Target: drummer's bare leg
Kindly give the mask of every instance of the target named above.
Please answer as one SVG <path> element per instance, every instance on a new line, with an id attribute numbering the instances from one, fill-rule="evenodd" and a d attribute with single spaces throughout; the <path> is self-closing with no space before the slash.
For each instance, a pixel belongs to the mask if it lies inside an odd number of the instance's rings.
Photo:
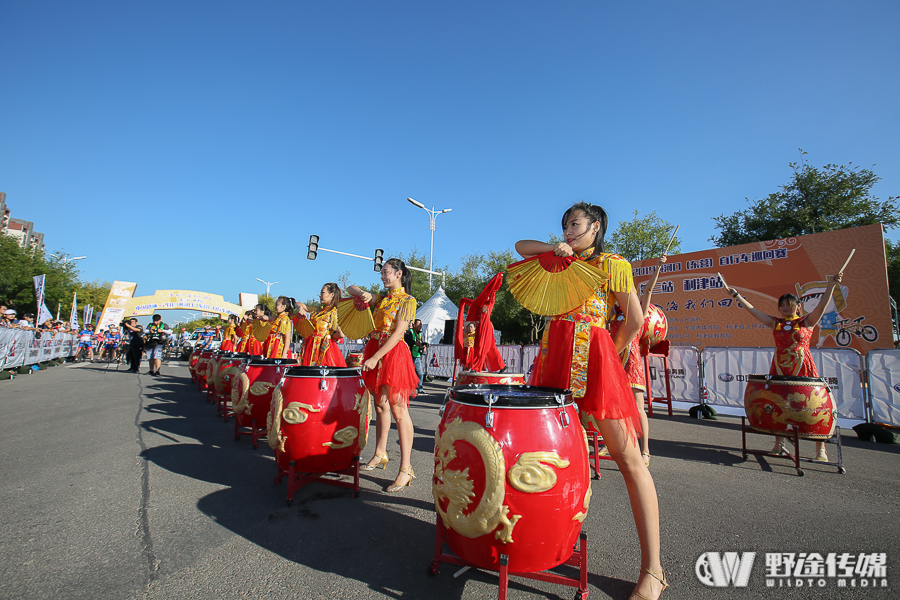
<path id="1" fill-rule="evenodd" d="M 409 413 L 407 404 L 402 400 L 396 404 L 390 406 L 390 411 L 397 426 L 399 438 L 401 455 L 400 462 L 400 470 L 394 482 L 391 487 L 405 486 L 411 479 L 413 472 L 411 468 L 411 452 L 414 435 L 414 428 Z"/>
<path id="2" fill-rule="evenodd" d="M 828 459 L 826 451 L 824 445 L 824 441 L 816 441 L 816 455 L 815 460 L 820 461 L 827 461 Z"/>
<path id="3" fill-rule="evenodd" d="M 779 455 L 784 452 L 783 442 L 781 437 L 777 436 L 775 438 L 775 444 L 771 452 L 773 454 Z"/>
<path id="4" fill-rule="evenodd" d="M 644 394 L 640 389 L 632 388 L 640 418 L 640 423 L 643 434 L 641 441 L 641 453 L 644 458 L 645 465 L 649 462 L 650 453 L 649 452 L 649 427 L 647 414 L 645 410 L 645 398 Z"/>
<path id="5" fill-rule="evenodd" d="M 641 572 L 634 592 L 650 599 L 656 599 L 662 591 L 662 585 L 659 579 L 664 579 L 660 559 L 659 510 L 656 489 L 649 471 L 644 464 L 637 444 L 631 440 L 623 421 L 615 420 L 600 420 L 598 425 L 611 455 L 615 460 L 625 481 L 641 547 Z M 657 575 L 658 579 L 646 573 L 647 570 Z"/>
<path id="6" fill-rule="evenodd" d="M 382 462 L 386 463 L 382 457 L 387 457 L 387 450 L 386 450 L 391 421 L 391 412 L 387 400 L 387 396 L 382 391 L 381 395 L 375 399 L 376 441 L 375 455 L 367 464 L 371 467 L 378 467 Z"/>

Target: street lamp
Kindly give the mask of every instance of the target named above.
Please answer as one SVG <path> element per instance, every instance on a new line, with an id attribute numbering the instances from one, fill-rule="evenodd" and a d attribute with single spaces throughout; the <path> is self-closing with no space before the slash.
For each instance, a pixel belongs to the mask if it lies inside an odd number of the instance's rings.
<path id="1" fill-rule="evenodd" d="M 431 241 L 430 250 L 429 271 L 433 271 L 433 240 L 434 236 L 436 215 L 449 212 L 453 209 L 448 208 L 437 211 L 433 206 L 430 210 L 423 204 L 408 196 L 407 200 L 412 204 L 426 211 L 429 215 L 430 219 Z M 429 273 L 429 291 L 432 291 L 432 273 Z"/>
<path id="2" fill-rule="evenodd" d="M 51 254 L 51 256 L 60 260 L 64 264 L 78 260 L 87 258 L 86 256 L 72 257 L 67 257 L 63 254 L 58 255 L 56 254 Z"/>
<path id="3" fill-rule="evenodd" d="M 268 282 L 258 278 L 256 278 L 258 282 L 264 283 L 267 287 L 266 295 L 269 296 L 270 294 L 270 290 L 271 286 L 276 284 L 280 282 Z"/>

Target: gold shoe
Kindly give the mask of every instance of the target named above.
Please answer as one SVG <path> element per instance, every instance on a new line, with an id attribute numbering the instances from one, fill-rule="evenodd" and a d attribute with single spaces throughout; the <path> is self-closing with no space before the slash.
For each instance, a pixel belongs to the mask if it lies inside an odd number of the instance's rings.
<path id="1" fill-rule="evenodd" d="M 603 456 L 610 456 L 609 451 L 607 447 L 603 446 L 599 451 L 598 455 L 602 457 Z"/>
<path id="2" fill-rule="evenodd" d="M 395 493 L 401 491 L 405 487 L 411 486 L 411 481 L 416 478 L 416 477 L 412 468 L 411 465 L 406 469 L 400 468 L 400 472 L 409 475 L 410 477 L 406 483 L 401 485 L 392 485 L 386 488 L 386 492 L 391 493 Z"/>
<path id="3" fill-rule="evenodd" d="M 641 453 L 644 463 L 646 467 L 649 467 L 651 456 L 649 453 Z"/>
<path id="4" fill-rule="evenodd" d="M 827 454 L 824 449 L 823 451 L 819 452 L 813 460 L 819 462 L 828 462 L 828 458 Z"/>
<path id="5" fill-rule="evenodd" d="M 776 443 L 770 453 L 775 455 L 778 456 L 782 455 L 786 453 L 783 443 Z"/>
<path id="6" fill-rule="evenodd" d="M 359 470 L 366 471 L 371 471 L 377 468 L 386 469 L 386 465 L 389 461 L 389 458 L 387 452 L 383 454 L 375 454 L 372 460 L 377 459 L 380 461 L 372 465 L 371 459 L 368 463 L 361 466 Z"/>
<path id="7" fill-rule="evenodd" d="M 662 586 L 657 598 L 658 599 L 664 591 L 668 588 L 669 584 L 667 582 L 665 574 L 663 570 L 657 571 L 655 572 L 648 569 L 641 569 L 641 572 L 645 573 L 658 580 Z M 651 600 L 636 592 L 633 592 L 629 599 L 630 600 Z"/>

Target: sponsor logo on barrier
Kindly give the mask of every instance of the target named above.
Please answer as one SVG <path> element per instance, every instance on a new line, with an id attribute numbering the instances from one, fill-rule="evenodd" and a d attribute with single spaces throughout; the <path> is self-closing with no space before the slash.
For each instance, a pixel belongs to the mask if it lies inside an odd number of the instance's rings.
<path id="1" fill-rule="evenodd" d="M 734 381 L 735 377 L 729 373 L 722 373 L 718 375 L 718 379 L 723 382 L 729 382 Z"/>
<path id="2" fill-rule="evenodd" d="M 893 389 L 898 392 L 900 392 L 900 383 L 893 385 Z"/>
<path id="3" fill-rule="evenodd" d="M 822 554 L 814 552 L 792 553 L 770 552 L 765 554 L 765 587 L 770 588 L 823 588 L 832 587 L 848 589 L 889 588 L 887 577 L 887 562 L 886 553 L 830 553 Z M 700 555 L 695 564 L 695 573 L 699 581 L 708 587 L 747 587 L 752 573 L 756 552 L 707 552 Z"/>
<path id="4" fill-rule="evenodd" d="M 440 368 L 440 364 L 436 353 L 433 353 L 432 357 L 430 361 L 430 366 L 436 368 Z"/>

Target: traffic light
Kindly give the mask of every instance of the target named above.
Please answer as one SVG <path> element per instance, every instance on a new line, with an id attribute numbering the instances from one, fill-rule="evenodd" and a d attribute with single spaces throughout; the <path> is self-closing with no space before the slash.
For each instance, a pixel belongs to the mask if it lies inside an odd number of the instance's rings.
<path id="1" fill-rule="evenodd" d="M 381 249 L 375 249 L 374 266 L 374 271 L 379 272 L 382 270 L 383 256 L 384 251 Z"/>
<path id="2" fill-rule="evenodd" d="M 319 240 L 319 236 L 311 234 L 308 247 L 308 254 L 307 258 L 310 260 L 315 260 L 317 256 L 318 244 Z"/>

